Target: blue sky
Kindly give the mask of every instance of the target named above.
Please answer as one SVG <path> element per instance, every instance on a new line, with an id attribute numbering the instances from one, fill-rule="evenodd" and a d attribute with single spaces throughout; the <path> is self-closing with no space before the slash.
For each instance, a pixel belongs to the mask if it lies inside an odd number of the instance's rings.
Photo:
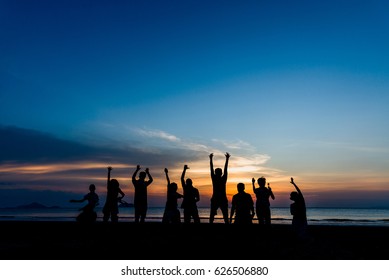
<path id="1" fill-rule="evenodd" d="M 388 143 L 389 97 L 389 20 L 387 16 L 389 4 L 385 1 L 243 1 L 65 1 L 0 1 L 0 121 L 0 142 L 3 148 L 0 158 L 0 202 L 6 206 L 23 203 L 33 198 L 47 204 L 66 205 L 68 197 L 84 193 L 90 183 L 95 183 L 100 194 L 104 196 L 106 166 L 111 165 L 130 201 L 134 197 L 130 177 L 137 164 L 149 168 L 156 179 L 148 193 L 152 205 L 164 205 L 166 184 L 162 168 L 169 167 L 173 181 L 178 181 L 184 163 L 191 166 L 189 173 L 202 194 L 201 205 L 209 205 L 210 183 L 208 154 L 214 152 L 216 165 L 224 165 L 224 152 L 231 153 L 229 184 L 229 197 L 236 192 L 236 184 L 242 180 L 250 191 L 251 178 L 265 176 L 273 186 L 276 206 L 289 206 L 288 194 L 293 190 L 288 180 L 292 175 L 302 189 L 310 206 L 344 206 L 383 207 L 389 205 Z"/>

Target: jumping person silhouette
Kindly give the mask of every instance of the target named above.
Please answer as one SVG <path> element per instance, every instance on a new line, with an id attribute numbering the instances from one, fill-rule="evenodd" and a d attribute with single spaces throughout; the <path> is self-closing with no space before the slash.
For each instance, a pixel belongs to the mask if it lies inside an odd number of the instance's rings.
<path id="1" fill-rule="evenodd" d="M 118 203 L 125 195 L 121 189 L 119 185 L 119 182 L 115 179 L 110 179 L 110 174 L 112 169 L 109 165 L 108 169 L 107 184 L 107 195 L 105 204 L 103 208 L 103 215 L 104 213 L 103 220 L 104 222 L 108 222 L 110 218 L 112 223 L 113 221 L 114 223 L 118 222 L 118 214 L 119 212 L 118 207 Z"/>
<path id="2" fill-rule="evenodd" d="M 253 190 L 256 196 L 256 212 L 258 220 L 258 223 L 262 225 L 270 225 L 271 223 L 271 215 L 269 198 L 275 199 L 275 197 L 269 184 L 267 188 L 265 187 L 266 185 L 266 178 L 262 177 L 261 177 L 257 180 L 259 187 L 260 188 L 255 188 L 255 178 L 252 178 L 252 182 Z"/>
<path id="3" fill-rule="evenodd" d="M 212 223 L 214 222 L 214 218 L 217 213 L 217 209 L 220 208 L 222 212 L 225 225 L 229 223 L 228 218 L 228 201 L 226 193 L 226 187 L 228 172 L 228 165 L 230 154 L 226 152 L 225 156 L 226 158 L 224 168 L 224 174 L 221 168 L 214 169 L 213 162 L 213 153 L 209 154 L 210 162 L 210 169 L 213 188 L 213 193 L 211 199 L 211 204 L 210 217 L 209 222 Z"/>
<path id="4" fill-rule="evenodd" d="M 178 210 L 177 199 L 181 198 L 184 196 L 177 192 L 178 187 L 176 183 L 174 182 L 170 182 L 170 181 L 167 168 L 165 168 L 164 171 L 166 176 L 167 182 L 167 199 L 163 216 L 162 223 L 170 223 L 177 224 L 181 222 L 180 217 L 180 211 Z"/>
<path id="5" fill-rule="evenodd" d="M 200 199 L 200 195 L 198 189 L 193 186 L 193 181 L 189 178 L 185 179 L 186 170 L 190 168 L 186 165 L 184 165 L 183 171 L 181 177 L 181 182 L 183 190 L 183 201 L 181 207 L 184 211 L 184 223 L 190 223 L 192 218 L 193 218 L 194 223 L 200 223 L 199 213 L 198 212 L 197 203 Z"/>
<path id="6" fill-rule="evenodd" d="M 147 200 L 147 189 L 149 185 L 153 182 L 153 179 L 149 172 L 149 169 L 147 168 L 143 171 L 139 172 L 139 177 L 140 178 L 136 179 L 137 174 L 140 169 L 140 165 L 138 165 L 132 176 L 132 182 L 135 189 L 134 198 L 135 218 L 135 222 L 138 223 L 140 222 L 144 224 L 146 216 L 148 207 Z M 146 182 L 146 175 L 148 176 L 148 180 Z"/>

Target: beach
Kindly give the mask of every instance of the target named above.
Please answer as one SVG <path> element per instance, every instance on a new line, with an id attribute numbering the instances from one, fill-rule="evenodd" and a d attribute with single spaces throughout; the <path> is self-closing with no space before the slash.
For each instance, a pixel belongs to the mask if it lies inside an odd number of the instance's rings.
<path id="1" fill-rule="evenodd" d="M 308 225 L 309 236 L 305 239 L 298 239 L 293 233 L 290 225 L 284 225 L 276 224 L 267 229 L 255 224 L 245 226 L 203 223 L 199 224 L 181 224 L 177 225 L 163 224 L 159 222 L 148 222 L 144 224 L 136 224 L 132 222 L 120 222 L 115 224 L 99 222 L 89 225 L 80 224 L 76 222 L 40 221 L 1 221 L 0 226 L 0 255 L 2 260 L 178 260 L 248 260 L 384 260 L 389 259 L 389 227 L 381 226 L 342 226 Z"/>

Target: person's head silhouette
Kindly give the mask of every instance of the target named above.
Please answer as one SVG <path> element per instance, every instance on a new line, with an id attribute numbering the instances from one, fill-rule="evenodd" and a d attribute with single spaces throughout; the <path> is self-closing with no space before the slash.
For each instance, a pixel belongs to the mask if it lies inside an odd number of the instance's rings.
<path id="1" fill-rule="evenodd" d="M 188 178 L 186 180 L 186 185 L 190 187 L 191 186 L 193 185 L 192 179 Z"/>
<path id="2" fill-rule="evenodd" d="M 295 201 L 297 201 L 299 198 L 299 196 L 297 192 L 295 191 L 294 191 L 290 193 L 290 200 Z"/>
<path id="3" fill-rule="evenodd" d="M 118 188 L 119 186 L 119 182 L 115 179 L 111 179 L 110 182 L 110 187 L 113 188 Z"/>
<path id="4" fill-rule="evenodd" d="M 146 176 L 146 172 L 142 171 L 139 173 L 139 179 L 141 180 L 145 180 Z"/>
<path id="5" fill-rule="evenodd" d="M 172 183 L 170 183 L 169 187 L 169 191 L 174 192 L 176 192 L 178 189 L 178 187 L 176 183 L 174 182 Z"/>
<path id="6" fill-rule="evenodd" d="M 262 177 L 260 177 L 260 179 L 259 177 L 257 181 L 259 186 L 260 187 L 265 187 L 266 183 L 266 178 Z"/>
<path id="7" fill-rule="evenodd" d="M 90 184 L 89 189 L 91 192 L 95 192 L 96 188 L 94 184 Z"/>
<path id="8" fill-rule="evenodd" d="M 237 185 L 237 189 L 239 193 L 240 193 L 244 192 L 245 188 L 245 187 L 244 183 L 238 183 Z"/>
<path id="9" fill-rule="evenodd" d="M 215 175 L 219 177 L 223 176 L 222 175 L 222 169 L 220 168 L 216 168 L 215 171 Z"/>

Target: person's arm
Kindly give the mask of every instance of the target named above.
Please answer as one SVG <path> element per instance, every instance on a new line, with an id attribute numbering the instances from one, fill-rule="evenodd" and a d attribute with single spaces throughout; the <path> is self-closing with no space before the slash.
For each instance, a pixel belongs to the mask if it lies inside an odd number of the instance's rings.
<path id="1" fill-rule="evenodd" d="M 140 165 L 137 165 L 136 169 L 133 174 L 132 177 L 132 182 L 134 183 L 136 181 L 136 177 L 138 172 L 140 169 Z"/>
<path id="2" fill-rule="evenodd" d="M 185 178 L 186 170 L 190 168 L 186 165 L 184 165 L 183 171 L 181 177 L 181 182 L 183 189 L 185 186 Z"/>
<path id="3" fill-rule="evenodd" d="M 108 168 L 107 182 L 107 190 L 109 188 L 110 178 L 112 168 L 113 167 L 109 166 L 108 166 L 107 170 Z"/>
<path id="4" fill-rule="evenodd" d="M 125 195 L 123 191 L 122 192 L 121 188 L 118 188 L 118 194 L 120 194 L 120 197 L 118 197 L 119 202 Z"/>
<path id="5" fill-rule="evenodd" d="M 196 204 L 199 200 L 200 202 L 200 195 L 198 189 L 196 189 L 195 196 L 195 198 Z"/>
<path id="6" fill-rule="evenodd" d="M 297 185 L 295 183 L 293 179 L 293 177 L 291 177 L 291 182 L 289 183 L 293 184 L 296 189 L 298 193 L 301 197 L 302 198 L 304 199 L 303 195 L 301 191 Z"/>
<path id="7" fill-rule="evenodd" d="M 227 153 L 225 155 L 226 158 L 224 168 L 224 176 L 227 177 L 228 166 L 230 155 L 227 151 Z"/>
<path id="8" fill-rule="evenodd" d="M 274 201 L 275 197 L 273 193 L 271 187 L 270 189 L 270 185 L 268 182 L 268 189 L 270 193 L 270 196 Z"/>
<path id="9" fill-rule="evenodd" d="M 255 185 L 255 178 L 252 178 L 252 183 L 253 193 L 255 193 L 255 188 L 256 190 Z"/>
<path id="10" fill-rule="evenodd" d="M 153 179 L 149 171 L 149 168 L 146 168 L 145 171 L 148 176 L 149 180 L 148 179 L 148 184 L 147 185 L 151 184 L 153 181 Z"/>
<path id="11" fill-rule="evenodd" d="M 211 177 L 215 176 L 214 175 L 214 171 L 213 160 L 213 154 L 212 152 L 209 156 L 210 160 L 210 169 Z"/>
<path id="12" fill-rule="evenodd" d="M 164 170 L 166 177 L 168 187 L 170 184 L 170 180 L 168 174 L 168 170 L 166 167 Z"/>

